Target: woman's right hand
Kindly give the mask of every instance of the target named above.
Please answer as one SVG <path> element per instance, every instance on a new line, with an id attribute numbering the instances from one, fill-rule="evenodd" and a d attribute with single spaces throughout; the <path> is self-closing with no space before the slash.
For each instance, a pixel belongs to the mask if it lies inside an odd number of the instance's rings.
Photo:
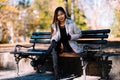
<path id="1" fill-rule="evenodd" d="M 52 42 L 51 46 L 54 48 L 56 48 L 57 44 L 58 43 L 54 40 L 52 40 Z"/>

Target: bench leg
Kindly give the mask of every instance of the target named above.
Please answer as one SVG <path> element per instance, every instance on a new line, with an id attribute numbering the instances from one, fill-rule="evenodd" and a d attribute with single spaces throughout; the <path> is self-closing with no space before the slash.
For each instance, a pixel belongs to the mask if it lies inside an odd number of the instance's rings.
<path id="1" fill-rule="evenodd" d="M 17 71 L 16 72 L 17 76 L 19 76 L 19 63 L 16 63 L 17 67 L 16 68 Z"/>
<path id="2" fill-rule="evenodd" d="M 16 72 L 19 77 L 19 63 L 22 58 L 20 55 L 14 54 L 15 59 L 17 67 L 16 68 L 17 72 Z"/>
<path id="3" fill-rule="evenodd" d="M 102 63 L 101 61 L 102 65 L 102 79 L 105 80 L 109 80 L 109 74 L 110 70 L 112 67 L 111 68 L 112 64 L 112 61 L 110 60 L 108 60 L 108 56 L 103 57 L 105 56 L 102 57 Z"/>
<path id="4" fill-rule="evenodd" d="M 82 65 L 83 75 L 83 80 L 86 80 L 86 69 L 88 62 L 84 61 L 82 57 L 80 57 L 81 65 Z"/>

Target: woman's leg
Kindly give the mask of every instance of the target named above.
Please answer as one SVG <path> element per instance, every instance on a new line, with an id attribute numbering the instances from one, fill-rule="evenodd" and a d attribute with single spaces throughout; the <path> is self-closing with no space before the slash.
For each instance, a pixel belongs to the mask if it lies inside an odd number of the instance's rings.
<path id="1" fill-rule="evenodd" d="M 53 63 L 53 67 L 55 76 L 55 80 L 57 80 L 59 76 L 58 75 L 58 62 L 57 51 L 56 53 L 55 49 L 53 49 L 51 54 L 52 54 Z"/>
<path id="2" fill-rule="evenodd" d="M 52 52 L 51 55 L 52 53 L 53 65 L 55 77 L 55 80 L 58 80 L 59 77 L 58 72 L 58 54 L 60 51 L 60 42 L 57 42 L 57 46 L 56 47 L 52 49 Z"/>

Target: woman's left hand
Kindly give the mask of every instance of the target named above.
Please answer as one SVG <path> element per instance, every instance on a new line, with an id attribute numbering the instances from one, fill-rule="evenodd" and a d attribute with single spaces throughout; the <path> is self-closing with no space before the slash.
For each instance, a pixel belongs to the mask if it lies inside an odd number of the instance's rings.
<path id="1" fill-rule="evenodd" d="M 67 35 L 67 40 L 70 40 L 71 38 L 70 34 Z"/>

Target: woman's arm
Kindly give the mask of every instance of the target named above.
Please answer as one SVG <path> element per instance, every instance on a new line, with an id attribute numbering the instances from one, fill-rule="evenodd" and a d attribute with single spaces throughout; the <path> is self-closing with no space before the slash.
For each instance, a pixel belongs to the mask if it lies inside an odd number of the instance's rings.
<path id="1" fill-rule="evenodd" d="M 81 31 L 77 26 L 75 22 L 73 24 L 73 34 L 71 34 L 71 40 L 75 40 L 82 36 L 82 32 Z"/>
<path id="2" fill-rule="evenodd" d="M 52 37 L 49 38 L 52 38 L 53 31 L 54 31 L 52 27 L 51 28 L 51 32 L 50 36 Z"/>
<path id="3" fill-rule="evenodd" d="M 51 41 L 54 40 L 57 42 L 58 40 L 58 33 L 57 32 L 54 24 L 52 24 L 51 27 Z"/>

